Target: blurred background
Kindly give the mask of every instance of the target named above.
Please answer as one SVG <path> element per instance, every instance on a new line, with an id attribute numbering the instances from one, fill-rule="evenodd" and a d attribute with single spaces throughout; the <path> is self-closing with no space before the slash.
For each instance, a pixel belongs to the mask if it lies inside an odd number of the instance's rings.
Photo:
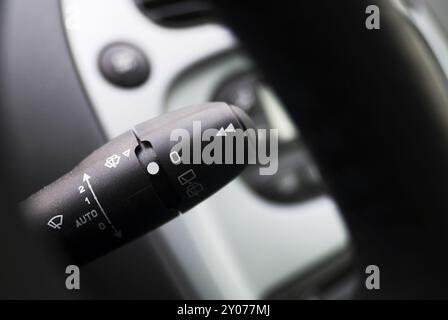
<path id="1" fill-rule="evenodd" d="M 97 298 L 195 298 L 218 299 L 301 298 L 348 298 L 358 279 L 352 275 L 350 240 L 335 204 L 326 192 L 318 171 L 301 138 L 300 128 L 295 127 L 275 93 L 265 82 L 262 75 L 233 35 L 220 21 L 213 7 L 207 1 L 185 0 L 14 0 L 4 4 L 2 36 L 9 45 L 2 48 L 2 63 L 8 136 L 20 146 L 18 164 L 24 168 L 17 179 L 22 199 L 59 177 L 95 148 L 145 120 L 169 111 L 205 101 L 224 101 L 244 108 L 252 117 L 259 128 L 280 128 L 279 172 L 272 176 L 259 176 L 253 167 L 221 191 L 186 214 L 144 237 L 83 268 L 83 296 Z M 432 28 L 448 31 L 448 2 L 432 0 L 415 12 L 413 18 L 431 40 Z M 30 138 L 40 134 L 39 142 Z"/>

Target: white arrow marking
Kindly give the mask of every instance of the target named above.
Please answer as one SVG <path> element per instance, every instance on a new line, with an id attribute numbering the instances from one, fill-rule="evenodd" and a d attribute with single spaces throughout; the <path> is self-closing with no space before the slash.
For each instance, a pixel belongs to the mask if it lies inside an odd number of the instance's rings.
<path id="1" fill-rule="evenodd" d="M 230 124 L 229 125 L 226 129 L 225 131 L 228 132 L 234 132 L 236 131 L 232 123 Z"/>
<path id="2" fill-rule="evenodd" d="M 114 235 L 121 239 L 122 236 L 122 232 L 117 230 L 112 222 L 106 213 L 104 209 L 98 199 L 94 191 L 90 182 L 90 178 L 91 178 L 88 174 L 84 174 L 83 178 L 83 182 L 87 183 L 87 185 L 92 195 L 100 210 L 106 219 L 106 220 L 111 227 L 114 232 Z"/>
<path id="3" fill-rule="evenodd" d="M 130 149 L 129 149 L 125 151 L 121 154 L 129 158 L 130 154 Z"/>
<path id="4" fill-rule="evenodd" d="M 217 136 L 227 136 L 227 135 L 223 127 L 222 127 L 216 135 Z"/>

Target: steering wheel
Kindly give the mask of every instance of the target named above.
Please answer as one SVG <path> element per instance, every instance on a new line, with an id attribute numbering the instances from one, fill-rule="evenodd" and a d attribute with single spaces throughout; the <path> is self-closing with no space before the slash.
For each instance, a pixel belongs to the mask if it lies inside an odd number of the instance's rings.
<path id="1" fill-rule="evenodd" d="M 232 27 L 279 95 L 297 123 L 320 168 L 329 190 L 340 208 L 351 235 L 356 254 L 356 270 L 361 279 L 366 277 L 365 271 L 368 265 L 377 265 L 381 272 L 381 290 L 367 290 L 361 280 L 357 298 L 446 298 L 448 259 L 445 254 L 448 248 L 448 146 L 448 95 L 446 76 L 431 47 L 409 21 L 405 8 L 397 1 L 384 0 L 308 1 L 285 0 L 274 4 L 270 2 L 215 1 L 229 26 Z M 9 252 L 9 263 L 3 266 L 8 279 L 2 279 L 1 295 L 26 292 L 33 297 L 33 289 L 39 288 L 44 280 L 29 272 L 28 258 L 19 252 Z M 2 180 L 1 217 L 2 241 L 17 241 L 28 253 L 32 240 L 23 236 L 22 228 L 14 215 L 4 215 L 4 211 L 12 212 L 7 193 L 11 182 Z M 368 30 L 365 26 L 365 8 L 373 3 L 381 9 L 381 30 Z M 33 261 L 41 261 L 41 252 L 36 248 Z M 39 262 L 38 270 L 47 268 Z"/>
<path id="2" fill-rule="evenodd" d="M 446 76 L 429 45 L 410 21 L 408 10 L 397 1 L 382 0 L 318 1 L 293 1 L 251 3 L 247 2 L 217 1 L 227 20 L 277 91 L 298 125 L 316 160 L 332 195 L 338 204 L 351 234 L 355 250 L 357 274 L 365 280 L 367 265 L 377 265 L 381 272 L 381 290 L 367 290 L 362 280 L 358 292 L 358 297 L 386 298 L 447 298 L 446 281 L 448 238 L 448 91 Z M 372 4 L 380 7 L 381 21 L 380 30 L 368 30 L 365 25 L 367 7 Z"/>

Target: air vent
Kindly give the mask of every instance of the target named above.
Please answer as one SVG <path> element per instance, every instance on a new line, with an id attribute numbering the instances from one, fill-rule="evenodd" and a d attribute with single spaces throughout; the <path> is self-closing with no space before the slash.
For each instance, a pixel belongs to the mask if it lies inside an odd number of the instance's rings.
<path id="1" fill-rule="evenodd" d="M 136 0 L 136 3 L 146 16 L 156 23 L 168 27 L 186 27 L 200 24 L 213 21 L 215 20 L 211 4 L 205 0 Z"/>

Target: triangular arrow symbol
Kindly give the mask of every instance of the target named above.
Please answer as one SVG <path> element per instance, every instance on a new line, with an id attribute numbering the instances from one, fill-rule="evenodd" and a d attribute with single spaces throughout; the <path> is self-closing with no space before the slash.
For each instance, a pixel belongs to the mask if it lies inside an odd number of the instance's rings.
<path id="1" fill-rule="evenodd" d="M 227 136 L 227 135 L 223 127 L 222 127 L 216 135 L 217 136 Z"/>
<path id="2" fill-rule="evenodd" d="M 83 178 L 83 182 L 84 182 L 88 181 L 91 177 L 87 174 L 84 174 Z"/>
<path id="3" fill-rule="evenodd" d="M 232 123 L 231 124 L 230 123 L 228 127 L 227 127 L 225 131 L 228 132 L 235 132 L 235 129 Z"/>
<path id="4" fill-rule="evenodd" d="M 122 153 L 122 154 L 127 157 L 129 158 L 130 154 L 130 149 L 127 150 Z"/>

